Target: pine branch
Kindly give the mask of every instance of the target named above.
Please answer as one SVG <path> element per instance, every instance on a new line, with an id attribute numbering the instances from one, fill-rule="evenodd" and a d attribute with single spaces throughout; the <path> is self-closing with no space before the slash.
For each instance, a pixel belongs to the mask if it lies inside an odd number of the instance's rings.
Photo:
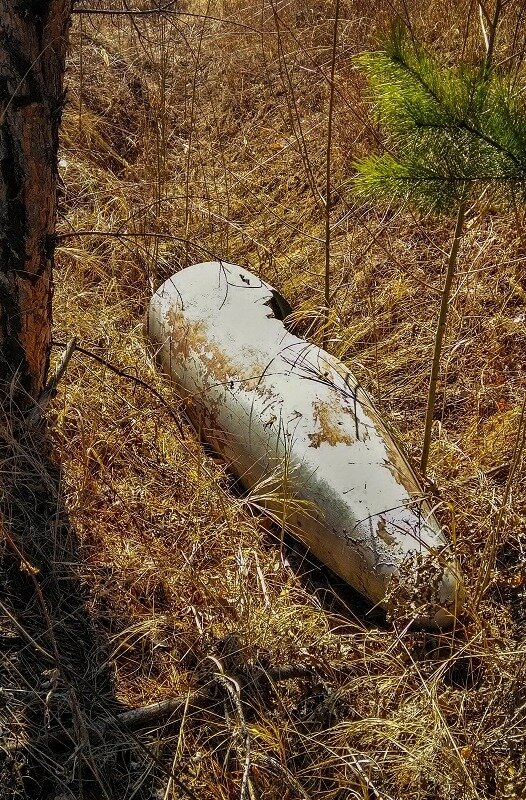
<path id="1" fill-rule="evenodd" d="M 392 29 L 382 51 L 361 56 L 359 62 L 366 70 L 376 103 L 376 117 L 386 130 L 389 153 L 365 158 L 355 164 L 356 174 L 353 187 L 359 195 L 377 200 L 405 199 L 426 210 L 443 211 L 461 202 L 478 187 L 491 185 L 503 195 L 519 190 L 526 198 L 526 115 L 522 98 L 506 82 L 504 78 L 481 68 L 446 68 L 417 45 L 406 41 L 404 33 L 399 26 Z"/>
<path id="2" fill-rule="evenodd" d="M 396 59 L 388 55 L 373 53 L 361 58 L 359 62 L 364 65 L 376 94 L 380 113 L 380 119 L 391 132 L 391 138 L 420 136 L 424 128 L 444 131 L 450 138 L 459 132 L 465 132 L 487 144 L 493 150 L 499 152 L 518 166 L 524 167 L 524 150 L 520 159 L 507 146 L 485 131 L 480 124 L 481 120 L 495 120 L 497 109 L 488 102 L 489 98 L 495 97 L 496 85 L 489 88 L 480 85 L 480 73 L 466 73 L 462 76 L 455 76 L 453 72 L 430 60 L 418 62 L 419 69 L 400 53 Z M 523 130 L 526 123 L 524 111 L 520 116 L 518 128 Z M 378 73 L 382 74 L 382 82 L 377 81 Z M 510 106 L 503 105 L 507 111 Z"/>

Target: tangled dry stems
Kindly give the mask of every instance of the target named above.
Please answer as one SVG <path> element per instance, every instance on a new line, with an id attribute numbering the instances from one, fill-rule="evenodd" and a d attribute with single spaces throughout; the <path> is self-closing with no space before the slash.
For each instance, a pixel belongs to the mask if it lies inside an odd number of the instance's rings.
<path id="1" fill-rule="evenodd" d="M 73 570 L 87 592 L 89 616 L 106 646 L 94 661 L 111 671 L 118 702 L 132 708 L 192 693 L 215 673 L 224 675 L 216 715 L 184 705 L 175 727 L 161 723 L 144 741 L 157 760 L 152 767 L 143 750 L 122 797 L 145 791 L 151 780 L 166 799 L 184 797 L 183 786 L 200 798 L 260 797 L 361 798 L 520 798 L 524 779 L 526 477 L 521 454 L 507 490 L 525 388 L 525 255 L 521 229 L 513 218 L 488 204 L 472 207 L 450 314 L 430 468 L 439 513 L 455 540 L 470 597 L 479 587 L 486 541 L 506 501 L 489 585 L 476 609 L 470 602 L 454 633 L 430 634 L 373 622 L 342 589 L 336 598 L 329 579 L 301 553 L 282 551 L 263 522 L 235 492 L 225 466 L 204 452 L 181 415 L 183 438 L 165 404 L 126 374 L 140 378 L 177 410 L 181 406 L 170 385 L 150 364 L 141 325 L 148 296 L 161 280 L 190 263 L 216 256 L 248 266 L 280 289 L 296 309 L 297 322 L 314 341 L 322 340 L 323 184 L 330 29 L 326 2 L 207 3 L 195 1 L 171 16 L 138 18 L 85 16 L 75 19 L 69 65 L 69 102 L 62 131 L 62 206 L 55 292 L 55 338 L 63 342 L 73 336 L 100 360 L 76 353 L 52 408 L 53 446 L 62 471 L 60 489 L 81 551 Z M 449 220 L 415 219 L 408 210 L 380 212 L 354 204 L 346 189 L 351 159 L 374 141 L 360 77 L 351 62 L 387 20 L 381 3 L 366 8 L 345 2 L 338 50 L 332 208 L 330 350 L 348 362 L 368 387 L 416 461 L 419 453 L 438 295 L 451 228 Z M 414 25 L 448 57 L 478 46 L 475 21 L 466 32 L 466 8 L 413 3 Z M 306 672 L 287 680 L 253 681 L 254 671 L 270 673 L 283 665 L 303 666 Z M 513 46 L 508 31 L 502 54 Z"/>

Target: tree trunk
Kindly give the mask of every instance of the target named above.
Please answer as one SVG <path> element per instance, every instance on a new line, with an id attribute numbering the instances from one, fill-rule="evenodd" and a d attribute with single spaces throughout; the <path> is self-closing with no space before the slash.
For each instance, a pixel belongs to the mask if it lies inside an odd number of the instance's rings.
<path id="1" fill-rule="evenodd" d="M 66 47 L 72 0 L 0 0 L 0 398 L 10 397 L 16 409 L 27 409 L 42 390 L 48 369 L 51 337 L 52 270 L 56 208 L 58 129 L 64 100 L 63 81 Z"/>

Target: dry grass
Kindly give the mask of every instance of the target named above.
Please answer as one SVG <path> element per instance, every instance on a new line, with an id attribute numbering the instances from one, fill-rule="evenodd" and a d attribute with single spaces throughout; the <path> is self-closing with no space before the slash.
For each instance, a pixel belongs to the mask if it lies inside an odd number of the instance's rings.
<path id="1" fill-rule="evenodd" d="M 522 455 L 512 464 L 526 382 L 526 253 L 515 218 L 497 208 L 473 206 L 450 314 L 430 469 L 443 519 L 455 536 L 470 596 L 481 586 L 491 532 L 497 532 L 495 569 L 476 609 L 471 602 L 455 633 L 435 635 L 371 622 L 353 607 L 354 598 L 336 599 L 323 571 L 302 576 L 301 556 L 284 558 L 265 526 L 233 492 L 226 468 L 205 454 L 187 425 L 183 439 L 168 410 L 153 394 L 87 356 L 75 355 L 53 407 L 53 446 L 62 465 L 64 499 L 84 557 L 78 574 L 89 590 L 89 611 L 104 639 L 118 698 L 131 707 L 195 690 L 221 669 L 245 684 L 242 715 L 226 689 L 220 695 L 226 710 L 210 721 L 189 707 L 176 729 L 162 727 L 144 740 L 160 762 L 199 798 L 386 798 L 515 798 L 524 797 L 526 474 Z M 162 280 L 185 265 L 215 256 L 246 265 L 279 288 L 296 308 L 305 332 L 320 342 L 323 316 L 323 202 L 331 25 L 329 2 L 194 1 L 174 15 L 137 17 L 77 16 L 69 60 L 69 101 L 62 132 L 62 207 L 55 293 L 55 339 L 62 342 L 76 334 L 84 348 L 153 386 L 176 410 L 180 404 L 166 380 L 149 366 L 141 323 L 149 294 Z M 347 0 L 343 4 L 336 70 L 329 349 L 347 361 L 374 395 L 415 460 L 419 456 L 434 328 L 452 220 L 416 220 L 409 212 L 356 207 L 346 188 L 352 158 L 372 145 L 375 134 L 367 120 L 362 82 L 351 61 L 392 14 L 379 3 L 364 5 Z M 478 17 L 464 4 L 415 2 L 410 12 L 416 28 L 448 58 L 479 47 Z M 284 681 L 252 678 L 282 665 L 306 666 L 303 677 Z M 180 798 L 186 792 L 156 765 L 161 798 Z M 512 24 L 503 30 L 502 55 L 511 49 Z M 248 785 L 243 767 L 248 740 L 252 765 Z M 132 785 L 114 796 L 133 797 Z"/>

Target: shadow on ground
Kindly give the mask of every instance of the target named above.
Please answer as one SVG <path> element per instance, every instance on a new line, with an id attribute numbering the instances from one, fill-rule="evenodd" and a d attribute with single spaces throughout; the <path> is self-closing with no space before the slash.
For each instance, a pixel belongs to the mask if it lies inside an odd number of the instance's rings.
<path id="1" fill-rule="evenodd" d="M 367 629 L 377 628 L 386 629 L 391 628 L 386 619 L 386 612 L 359 593 L 310 552 L 305 546 L 287 534 L 284 541 L 286 557 L 307 592 L 316 598 L 328 616 L 330 626 L 333 633 L 345 635 L 356 631 L 357 627 Z"/>
<path id="2" fill-rule="evenodd" d="M 2 532 L 0 555 L 0 751 L 0 799 L 61 800 L 68 798 L 145 798 L 154 796 L 155 772 L 144 746 L 119 723 L 118 716 L 122 709 L 115 698 L 103 638 L 90 619 L 87 594 L 81 585 L 78 542 L 62 504 L 60 470 L 51 458 L 49 441 L 44 431 L 22 427 L 16 435 L 4 419 L 0 424 L 0 501 Z"/>

